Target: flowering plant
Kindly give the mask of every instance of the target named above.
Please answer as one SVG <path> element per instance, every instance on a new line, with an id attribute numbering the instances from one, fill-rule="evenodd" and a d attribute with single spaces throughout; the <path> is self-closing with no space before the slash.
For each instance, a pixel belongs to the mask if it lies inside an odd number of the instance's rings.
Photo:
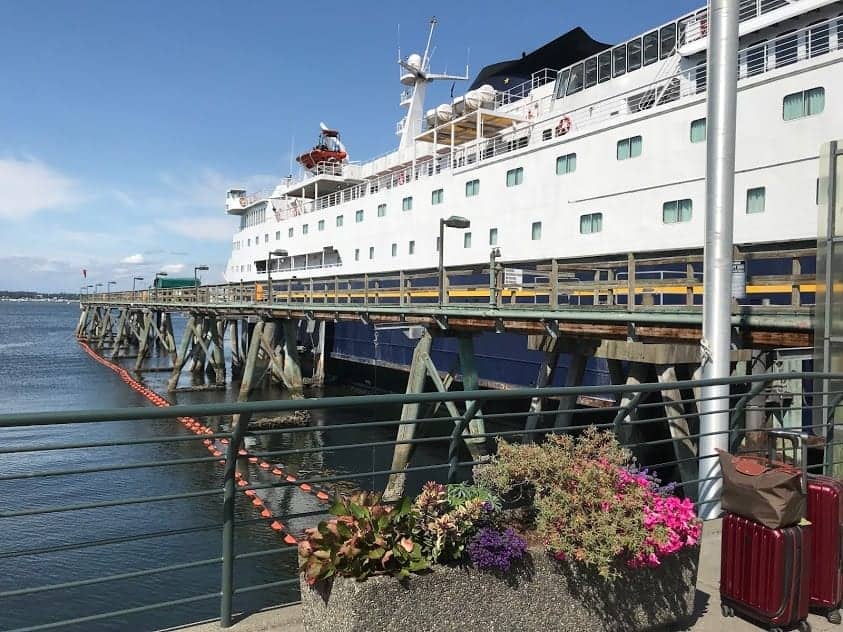
<path id="1" fill-rule="evenodd" d="M 509 571 L 513 563 L 519 561 L 524 557 L 527 546 L 526 541 L 511 528 L 507 528 L 504 532 L 488 527 L 483 527 L 471 541 L 468 548 L 469 556 L 473 565 L 479 569 L 505 572 Z"/>
<path id="2" fill-rule="evenodd" d="M 451 487 L 428 481 L 423 487 L 414 504 L 418 518 L 414 532 L 417 539 L 421 541 L 423 551 L 431 561 L 458 561 L 462 559 L 466 546 L 479 527 L 488 522 L 490 515 L 494 510 L 492 503 L 487 499 L 488 492 L 472 496 L 460 490 L 455 495 Z"/>
<path id="3" fill-rule="evenodd" d="M 590 428 L 577 439 L 567 435 L 548 435 L 544 444 L 514 445 L 501 441 L 492 463 L 475 470 L 475 480 L 501 494 L 514 487 L 528 485 L 533 489 L 537 517 L 535 525 L 537 535 L 551 554 L 558 559 L 575 561 L 595 568 L 604 576 L 616 574 L 618 562 L 633 567 L 658 566 L 663 558 L 696 544 L 700 536 L 701 524 L 694 514 L 690 501 L 677 498 L 651 474 L 632 465 L 630 454 L 619 445 L 613 434 Z"/>

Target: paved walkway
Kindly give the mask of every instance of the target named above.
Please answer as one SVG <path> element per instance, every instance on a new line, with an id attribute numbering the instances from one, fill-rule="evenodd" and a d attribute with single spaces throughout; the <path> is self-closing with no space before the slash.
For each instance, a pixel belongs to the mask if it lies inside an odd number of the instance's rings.
<path id="1" fill-rule="evenodd" d="M 697 588 L 695 620 L 690 627 L 684 626 L 667 632 L 719 632 L 723 631 L 736 632 L 755 632 L 764 629 L 739 618 L 725 618 L 721 615 L 719 596 L 719 578 L 721 522 L 717 520 L 706 523 L 704 528 Z M 238 623 L 229 629 L 233 632 L 304 632 L 299 607 L 294 605 L 264 611 L 243 617 Z M 812 614 L 809 619 L 814 632 L 840 632 L 843 628 L 831 624 L 823 617 Z M 219 632 L 219 623 L 214 621 L 185 627 L 178 629 L 188 632 Z"/>

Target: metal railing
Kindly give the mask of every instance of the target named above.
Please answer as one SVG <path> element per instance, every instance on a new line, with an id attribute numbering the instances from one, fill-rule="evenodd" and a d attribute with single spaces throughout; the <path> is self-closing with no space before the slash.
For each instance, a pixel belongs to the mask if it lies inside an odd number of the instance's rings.
<path id="1" fill-rule="evenodd" d="M 0 551 L 0 559 L 9 565 L 24 561 L 39 580 L 19 585 L 11 571 L 0 579 L 0 603 L 5 629 L 36 631 L 72 626 L 86 630 L 117 620 L 124 629 L 147 629 L 191 622 L 209 615 L 200 605 L 218 601 L 222 628 L 231 624 L 235 612 L 249 610 L 247 596 L 271 590 L 270 602 L 296 602 L 295 535 L 316 522 L 335 493 L 361 488 L 383 488 L 391 474 L 407 475 L 406 491 L 411 494 L 427 479 L 453 482 L 470 478 L 471 467 L 485 460 L 470 457 L 465 448 L 468 440 L 494 451 L 494 440 L 531 441 L 549 432 L 577 432 L 591 425 L 613 431 L 641 462 L 695 501 L 697 486 L 712 480 L 697 477 L 698 462 L 714 456 L 695 454 L 699 437 L 726 434 L 733 449 L 756 449 L 765 429 L 783 423 L 813 432 L 811 469 L 839 475 L 843 470 L 843 442 L 833 433 L 843 399 L 843 374 L 780 373 L 729 378 L 731 428 L 711 431 L 698 413 L 699 389 L 714 382 L 704 380 L 607 386 L 358 396 L 258 402 L 0 415 L 0 484 L 17 491 L 2 495 L 0 522 L 2 533 L 17 533 L 16 545 Z M 135 557 L 136 569 L 114 569 L 91 563 L 87 576 L 76 576 L 78 563 L 62 566 L 63 554 L 73 553 L 91 561 L 104 551 L 139 541 L 158 546 L 167 562 L 151 568 Z M 171 503 L 172 511 L 146 530 L 133 523 L 115 536 L 72 530 L 78 512 L 103 512 L 94 515 L 128 515 L 133 507 L 149 508 Z M 215 587 L 176 582 L 166 599 L 121 607 L 124 592 L 108 593 L 108 585 L 127 587 L 154 577 L 156 585 L 195 568 L 221 573 Z M 130 483 L 131 494 L 104 494 L 101 488 L 132 472 L 169 479 L 192 476 L 206 485 L 171 493 L 150 493 Z M 267 429 L 248 428 L 248 421 L 269 414 L 310 414 L 319 424 Z M 235 540 L 236 532 L 265 526 L 278 533 L 277 546 L 247 547 Z M 63 489 L 65 481 L 91 480 L 76 496 L 32 494 L 26 486 L 54 480 L 51 489 Z M 268 557 L 279 560 L 270 581 L 239 582 L 240 572 Z M 210 505 L 220 518 L 212 523 L 186 525 L 176 518 L 196 507 Z M 152 449 L 155 458 L 105 458 L 102 454 L 119 447 Z M 392 449 L 408 444 L 417 451 L 406 469 L 392 467 Z M 210 550 L 191 541 L 169 549 L 165 539 L 188 534 L 218 543 Z M 172 427 L 125 438 L 112 428 L 149 428 L 152 422 Z M 31 604 L 46 600 L 68 616 L 51 619 Z M 73 542 L 57 542 L 50 538 L 60 525 L 71 527 Z M 396 430 L 404 424 L 421 430 L 414 438 L 396 439 Z M 469 433 L 468 424 L 479 417 L 481 408 L 485 432 Z M 203 429 L 193 436 L 178 424 L 188 419 Z M 786 385 L 796 381 L 811 385 L 799 393 L 787 393 Z M 409 421 L 400 408 L 418 404 L 422 409 Z M 603 408 L 586 408 L 576 401 L 604 399 Z M 185 560 L 185 553 L 205 548 L 205 554 Z M 227 415 L 241 416 L 233 426 Z M 206 443 L 213 456 L 202 456 Z M 225 443 L 225 455 L 215 447 Z"/>
<path id="2" fill-rule="evenodd" d="M 702 253 L 699 249 L 679 252 L 629 254 L 619 257 L 504 262 L 445 269 L 443 303 L 453 306 L 486 306 L 491 308 L 556 310 L 601 305 L 619 311 L 632 311 L 648 307 L 699 310 L 702 303 Z M 266 302 L 329 306 L 350 305 L 365 306 L 370 305 L 404 307 L 437 305 L 439 301 L 439 275 L 436 269 L 331 276 L 314 274 L 297 278 L 279 279 L 274 277 L 298 272 L 282 265 L 272 271 L 272 288 L 264 281 L 208 285 L 195 288 L 158 289 L 93 294 L 82 296 L 82 303 L 188 304 L 195 303 L 227 305 L 241 303 Z M 738 248 L 739 258 L 746 263 L 747 299 L 740 302 L 760 309 L 766 301 L 779 310 L 801 310 L 813 304 L 817 281 L 813 270 L 816 248 L 806 242 Z M 789 273 L 770 274 L 776 269 L 789 269 Z M 518 283 L 512 281 L 512 271 L 518 272 Z M 664 278 L 653 279 L 654 273 Z"/>

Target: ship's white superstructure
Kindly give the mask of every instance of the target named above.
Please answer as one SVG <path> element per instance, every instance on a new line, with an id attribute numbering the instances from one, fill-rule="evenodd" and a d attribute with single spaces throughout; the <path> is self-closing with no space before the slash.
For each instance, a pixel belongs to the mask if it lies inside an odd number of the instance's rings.
<path id="1" fill-rule="evenodd" d="M 268 252 L 283 248 L 290 256 L 271 259 L 273 279 L 431 268 L 437 266 L 439 218 L 457 215 L 470 219 L 469 230 L 445 230 L 445 262 L 447 266 L 484 263 L 491 247 L 500 247 L 502 261 L 516 261 L 703 247 L 704 226 L 707 15 L 703 9 L 619 44 L 576 58 L 567 67 L 538 69 L 514 82 L 497 75 L 498 87 L 482 83 L 448 103 L 424 106 L 424 87 L 441 76 L 429 74 L 427 53 L 402 61 L 403 105 L 408 112 L 398 125 L 399 145 L 393 153 L 367 162 L 326 162 L 280 183 L 273 191 L 254 194 L 235 188 L 227 193 L 226 212 L 241 217 L 225 275 L 228 281 L 265 279 Z M 816 238 L 818 150 L 823 142 L 843 135 L 843 2 L 823 0 L 741 0 L 734 242 L 744 244 Z M 578 30 L 562 37 L 586 38 L 578 44 L 600 45 Z"/>

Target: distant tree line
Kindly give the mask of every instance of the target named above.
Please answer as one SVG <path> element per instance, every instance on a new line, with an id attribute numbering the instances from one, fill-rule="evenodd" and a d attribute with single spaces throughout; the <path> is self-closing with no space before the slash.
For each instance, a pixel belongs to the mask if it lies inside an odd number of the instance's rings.
<path id="1" fill-rule="evenodd" d="M 48 299 L 79 300 L 79 293 L 51 292 L 19 291 L 0 290 L 0 299 Z"/>

